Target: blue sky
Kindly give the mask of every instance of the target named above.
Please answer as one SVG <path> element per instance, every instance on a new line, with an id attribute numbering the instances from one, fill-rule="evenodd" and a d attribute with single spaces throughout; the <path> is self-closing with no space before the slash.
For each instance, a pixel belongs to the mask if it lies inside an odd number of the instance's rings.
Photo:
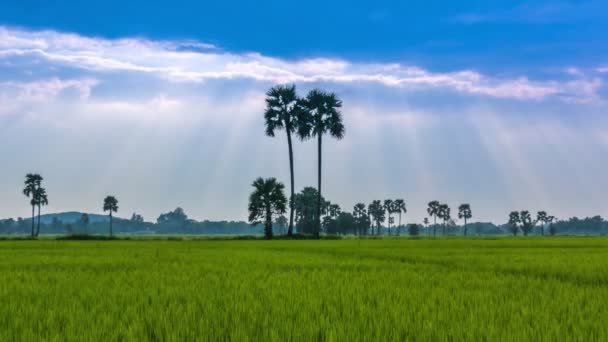
<path id="1" fill-rule="evenodd" d="M 135 211 L 152 220 L 160 213 L 181 205 L 195 219 L 244 219 L 249 184 L 257 175 L 274 176 L 288 182 L 288 166 L 284 140 L 264 138 L 262 117 L 264 90 L 278 83 L 296 83 L 301 94 L 317 86 L 334 91 L 343 99 L 347 136 L 343 141 L 326 143 L 325 195 L 349 211 L 357 201 L 401 197 L 409 204 L 408 221 L 421 221 L 427 201 L 437 199 L 453 206 L 470 201 L 477 219 L 505 222 L 508 211 L 517 209 L 544 210 L 561 217 L 608 214 L 605 152 L 608 148 L 607 90 L 608 66 L 608 4 L 601 1 L 429 1 L 397 2 L 309 1 L 305 3 L 278 1 L 237 2 L 157 1 L 96 1 L 2 1 L 0 15 L 0 152 L 4 159 L 0 191 L 0 217 L 28 216 L 27 202 L 19 192 L 25 172 L 40 171 L 48 180 L 52 211 L 75 210 L 99 211 L 101 198 L 110 192 L 119 198 L 124 217 Z M 315 184 L 315 144 L 307 142 L 296 145 L 296 188 Z"/>

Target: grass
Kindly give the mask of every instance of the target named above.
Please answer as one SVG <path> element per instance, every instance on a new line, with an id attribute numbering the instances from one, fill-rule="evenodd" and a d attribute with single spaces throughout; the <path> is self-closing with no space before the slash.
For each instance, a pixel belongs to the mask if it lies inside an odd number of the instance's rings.
<path id="1" fill-rule="evenodd" d="M 475 239 L 418 239 L 311 241 L 160 241 L 138 240 L 94 241 L 0 241 L 0 340 L 272 340 L 276 341 L 293 340 L 532 340 L 608 340 L 608 326 L 604 323 L 608 310 L 608 238 L 500 238 L 495 240 Z"/>

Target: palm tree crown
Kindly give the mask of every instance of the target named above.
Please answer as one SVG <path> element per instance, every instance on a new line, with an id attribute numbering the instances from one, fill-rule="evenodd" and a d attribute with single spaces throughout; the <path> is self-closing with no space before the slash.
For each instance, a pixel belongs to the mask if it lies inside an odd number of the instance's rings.
<path id="1" fill-rule="evenodd" d="M 283 214 L 286 210 L 287 200 L 284 194 L 284 185 L 273 178 L 264 179 L 260 177 L 255 180 L 252 185 L 254 189 L 249 198 L 249 222 L 253 224 L 258 224 L 265 223 L 265 228 L 264 230 L 266 238 L 272 238 L 272 220 L 273 214 Z"/>

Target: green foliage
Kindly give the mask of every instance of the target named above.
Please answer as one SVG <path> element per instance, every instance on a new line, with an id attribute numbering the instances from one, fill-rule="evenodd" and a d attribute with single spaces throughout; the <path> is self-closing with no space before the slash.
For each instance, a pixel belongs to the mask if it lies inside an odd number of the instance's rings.
<path id="1" fill-rule="evenodd" d="M 254 189 L 249 198 L 249 222 L 253 224 L 264 224 L 264 234 L 267 239 L 272 238 L 273 234 L 272 227 L 273 215 L 280 215 L 284 214 L 286 210 L 287 200 L 284 193 L 284 185 L 273 178 L 264 179 L 260 177 L 251 184 Z"/>
<path id="2" fill-rule="evenodd" d="M 68 340 L 73 341 L 172 341 L 176 340 L 335 341 L 598 341 L 608 340 L 608 328 L 602 317 L 608 317 L 608 269 L 608 239 L 586 238 L 522 239 L 501 238 L 493 240 L 450 239 L 442 240 L 411 239 L 390 240 L 284 241 L 0 241 L 0 267 L 3 271 L 0 289 L 0 341 Z"/>

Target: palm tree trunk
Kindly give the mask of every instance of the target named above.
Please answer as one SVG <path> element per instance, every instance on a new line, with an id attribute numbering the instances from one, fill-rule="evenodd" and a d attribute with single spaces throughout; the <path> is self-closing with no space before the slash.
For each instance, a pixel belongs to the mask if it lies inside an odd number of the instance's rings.
<path id="1" fill-rule="evenodd" d="M 109 213 L 110 221 L 110 236 L 111 238 L 113 234 L 112 219 L 112 212 L 110 209 L 110 215 Z"/>
<path id="2" fill-rule="evenodd" d="M 467 220 L 465 216 L 464 232 L 464 236 L 467 236 Z"/>
<path id="3" fill-rule="evenodd" d="M 273 234 L 272 229 L 272 216 L 271 209 L 269 205 L 267 205 L 266 210 L 266 214 L 265 231 L 264 231 L 266 240 L 267 239 L 271 239 Z"/>
<path id="4" fill-rule="evenodd" d="M 35 235 L 35 205 L 32 205 L 32 224 L 31 233 L 31 237 L 34 237 Z"/>
<path id="5" fill-rule="evenodd" d="M 290 170 L 291 191 L 290 196 L 290 213 L 289 226 L 287 234 L 290 238 L 293 234 L 294 208 L 293 210 L 294 202 L 293 204 L 295 194 L 294 193 L 294 167 L 293 156 L 291 136 L 290 130 L 286 128 L 289 154 Z"/>
<path id="6" fill-rule="evenodd" d="M 36 232 L 35 236 L 37 237 L 39 235 L 40 229 L 40 221 L 41 211 L 41 207 L 42 206 L 38 205 L 38 216 Z"/>
<path id="7" fill-rule="evenodd" d="M 399 213 L 399 226 L 397 232 L 397 236 L 401 235 L 400 234 L 401 224 L 401 210 Z"/>
<path id="8" fill-rule="evenodd" d="M 434 217 L 433 233 L 433 237 L 436 237 L 436 215 L 432 217 Z"/>
<path id="9" fill-rule="evenodd" d="M 317 218 L 316 216 L 317 222 L 315 232 L 315 238 L 319 238 L 321 225 L 321 221 L 320 217 L 321 213 L 321 196 L 322 198 L 321 192 L 322 162 L 322 136 L 321 132 L 317 132 L 318 140 L 318 187 L 317 210 Z"/>

